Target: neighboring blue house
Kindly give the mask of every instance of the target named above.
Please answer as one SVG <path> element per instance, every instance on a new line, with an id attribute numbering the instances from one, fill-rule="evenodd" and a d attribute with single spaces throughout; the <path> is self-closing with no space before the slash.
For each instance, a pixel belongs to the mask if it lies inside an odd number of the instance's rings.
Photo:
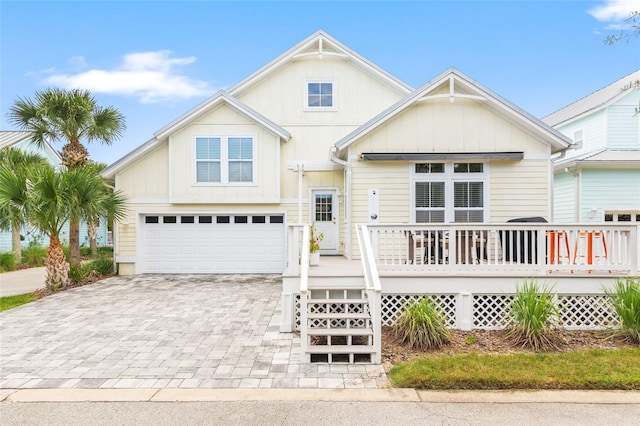
<path id="1" fill-rule="evenodd" d="M 603 222 L 634 222 L 640 224 L 640 69 L 583 98 L 543 118 L 545 123 L 573 139 L 576 148 L 567 151 L 565 156 L 556 159 L 554 163 L 554 221 L 563 223 L 574 222 L 586 223 Z"/>
<path id="2" fill-rule="evenodd" d="M 11 147 L 27 152 L 38 154 L 48 160 L 52 165 L 56 166 L 61 164 L 61 158 L 51 145 L 46 144 L 40 148 L 30 142 L 31 132 L 25 131 L 0 131 L 0 149 Z M 37 231 L 29 227 L 25 227 L 22 233 L 24 239 L 22 243 L 23 248 L 28 246 L 33 241 L 37 241 L 40 245 L 47 246 L 49 242 L 47 237 L 41 234 Z M 0 231 L 0 252 L 11 251 L 11 231 Z M 107 230 L 106 221 L 102 220 L 100 226 L 97 231 L 97 240 L 98 246 L 107 245 Z M 85 223 L 81 223 L 80 236 L 80 244 L 89 246 L 88 228 Z M 61 237 L 63 244 L 68 243 L 68 228 L 63 230 Z"/>

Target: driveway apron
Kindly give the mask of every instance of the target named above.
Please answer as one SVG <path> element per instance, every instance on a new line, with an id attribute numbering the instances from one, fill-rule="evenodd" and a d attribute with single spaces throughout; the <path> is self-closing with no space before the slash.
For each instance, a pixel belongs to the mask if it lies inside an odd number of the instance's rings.
<path id="1" fill-rule="evenodd" d="M 112 278 L 90 285 L 70 290 L 0 313 L 0 388 L 371 388 L 386 387 L 388 382 L 382 367 L 374 365 L 310 364 L 302 363 L 299 334 L 279 332 L 281 277 L 276 275 L 140 275 Z"/>

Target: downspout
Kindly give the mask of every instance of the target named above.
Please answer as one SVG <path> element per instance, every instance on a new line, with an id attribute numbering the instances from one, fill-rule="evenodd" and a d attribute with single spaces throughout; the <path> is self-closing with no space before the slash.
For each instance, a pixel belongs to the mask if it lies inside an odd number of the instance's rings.
<path id="1" fill-rule="evenodd" d="M 332 146 L 330 150 L 330 161 L 342 166 L 346 174 L 344 186 L 344 205 L 345 213 L 346 243 L 345 252 L 347 259 L 351 260 L 352 235 L 351 222 L 351 198 L 350 194 L 351 182 L 351 167 L 350 162 L 339 159 L 336 154 L 337 150 L 337 146 Z"/>
<path id="2" fill-rule="evenodd" d="M 298 224 L 303 224 L 302 215 L 302 211 L 303 207 L 302 202 L 303 180 L 304 168 L 304 163 L 298 163 L 297 172 L 298 170 Z"/>

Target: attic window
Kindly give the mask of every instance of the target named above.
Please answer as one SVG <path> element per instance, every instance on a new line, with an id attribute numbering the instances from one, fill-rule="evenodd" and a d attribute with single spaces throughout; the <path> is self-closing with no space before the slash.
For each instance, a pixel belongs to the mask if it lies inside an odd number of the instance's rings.
<path id="1" fill-rule="evenodd" d="M 331 110 L 335 109 L 334 88 L 334 83 L 330 81 L 307 81 L 305 89 L 305 108 L 308 110 Z"/>

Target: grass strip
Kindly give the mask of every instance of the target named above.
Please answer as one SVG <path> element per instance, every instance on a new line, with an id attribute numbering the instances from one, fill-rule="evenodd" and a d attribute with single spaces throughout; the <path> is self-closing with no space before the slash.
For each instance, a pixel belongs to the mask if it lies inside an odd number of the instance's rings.
<path id="1" fill-rule="evenodd" d="M 496 390 L 501 389 L 629 390 L 640 390 L 640 348 L 611 350 L 597 349 L 584 351 L 538 354 L 480 354 L 474 353 L 425 357 L 396 365 L 391 369 L 389 376 L 394 386 L 399 387 L 422 389 Z"/>
<path id="2" fill-rule="evenodd" d="M 25 293 L 27 294 L 16 295 L 10 296 L 0 297 L 0 312 L 37 300 L 39 298 L 33 293 Z"/>

